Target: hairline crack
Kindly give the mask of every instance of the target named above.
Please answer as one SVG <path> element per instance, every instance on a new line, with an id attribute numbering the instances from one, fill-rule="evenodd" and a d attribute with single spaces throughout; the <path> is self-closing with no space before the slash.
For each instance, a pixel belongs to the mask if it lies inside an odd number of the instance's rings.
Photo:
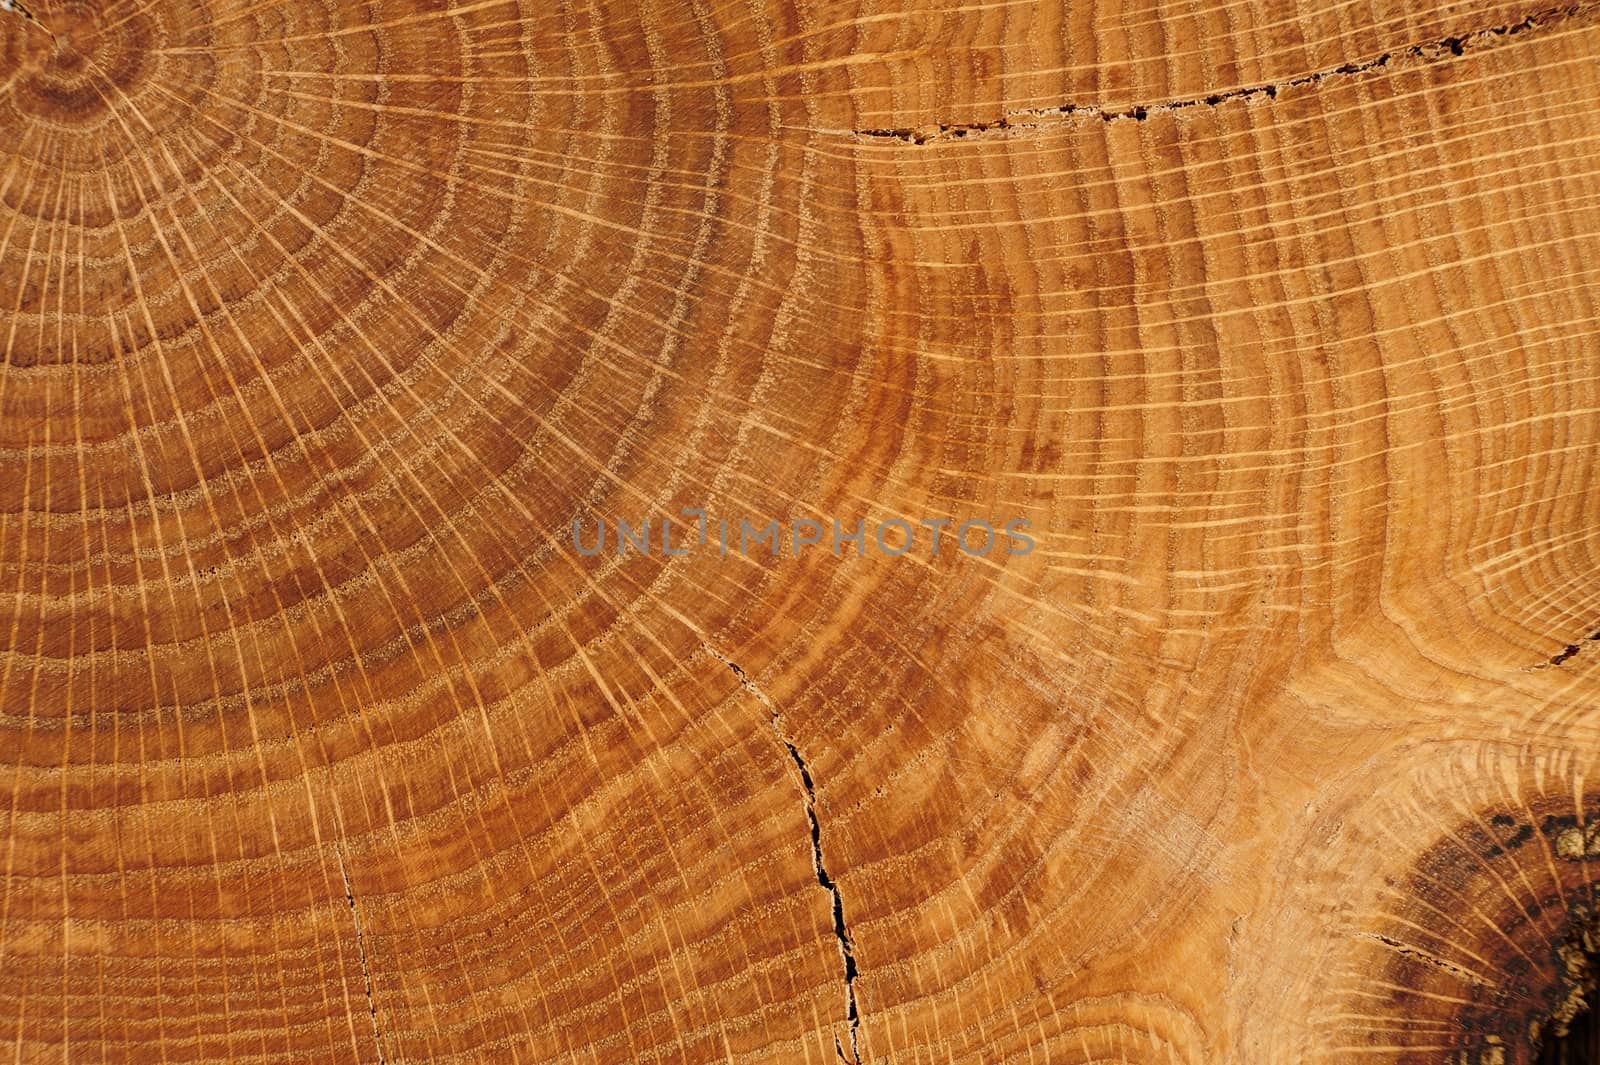
<path id="1" fill-rule="evenodd" d="M 1573 20 L 1600 8 L 1600 3 L 1574 3 L 1535 12 L 1514 23 L 1468 32 L 1389 51 L 1364 61 L 1353 61 L 1283 80 L 1218 91 L 1199 96 L 1120 108 L 1109 108 L 1096 104 L 1066 104 L 1054 107 L 1011 110 L 989 122 L 947 123 L 917 127 L 884 127 L 842 131 L 859 138 L 897 141 L 917 145 L 977 137 L 985 134 L 1045 128 L 1049 123 L 1038 120 L 1077 116 L 1096 118 L 1108 123 L 1121 120 L 1142 121 L 1153 115 L 1203 106 L 1216 107 L 1229 101 L 1262 97 L 1274 99 L 1281 90 L 1317 84 L 1330 77 L 1361 74 L 1386 67 L 1401 58 L 1419 58 L 1426 62 L 1494 46 L 1499 41 L 1551 23 Z"/>
<path id="2" fill-rule="evenodd" d="M 342 845 L 336 845 L 335 850 L 347 902 L 355 929 L 359 961 L 379 1065 L 387 1065 L 384 1053 L 364 939 L 364 931 L 345 864 Z"/>

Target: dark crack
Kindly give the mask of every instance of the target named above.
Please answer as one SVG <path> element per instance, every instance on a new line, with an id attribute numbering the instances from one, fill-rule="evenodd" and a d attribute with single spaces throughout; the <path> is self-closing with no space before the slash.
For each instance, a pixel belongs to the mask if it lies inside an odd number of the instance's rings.
<path id="1" fill-rule="evenodd" d="M 840 889 L 827 870 L 823 853 L 819 820 L 816 811 L 814 783 L 807 765 L 796 745 L 779 735 L 799 772 L 804 794 L 804 806 L 809 821 L 814 868 L 819 885 L 831 895 L 834 930 L 843 959 L 847 1019 L 850 1033 L 851 1057 L 844 1060 L 843 1049 L 835 1038 L 836 1053 L 843 1060 L 859 1062 L 859 1012 L 853 985 L 858 973 L 853 941 L 849 933 Z"/>
<path id="2" fill-rule="evenodd" d="M 35 28 L 48 33 L 49 31 L 38 17 L 34 15 L 31 9 L 20 0 L 0 0 L 0 14 L 8 13 L 16 15 Z"/>
<path id="3" fill-rule="evenodd" d="M 707 645 L 706 650 L 730 669 L 742 686 L 767 709 L 773 732 L 787 751 L 799 775 L 804 809 L 808 820 L 814 871 L 820 886 L 829 893 L 834 932 L 843 961 L 846 1014 L 850 1046 L 849 1057 L 836 1035 L 835 1046 L 837 1059 L 856 1065 L 861 1061 L 859 1043 L 860 1014 L 854 986 L 858 971 L 853 939 L 849 933 L 842 894 L 837 883 L 829 872 L 825 861 L 816 802 L 815 783 L 807 763 L 796 744 L 789 739 L 783 728 L 782 716 L 770 698 L 754 683 L 740 666 Z"/>
<path id="4" fill-rule="evenodd" d="M 1481 988 L 1492 989 L 1480 976 L 1472 971 L 1386 935 L 1375 933 L 1357 932 L 1358 936 L 1379 942 L 1401 956 L 1435 968 L 1469 984 Z"/>
<path id="5" fill-rule="evenodd" d="M 0 17 L 7 15 L 14 15 L 21 19 L 23 26 L 33 29 L 53 41 L 57 40 L 55 33 L 42 21 L 20 0 L 0 0 Z"/>
<path id="6" fill-rule="evenodd" d="M 1567 645 L 1558 653 L 1550 657 L 1547 661 L 1532 667 L 1534 669 L 1544 669 L 1553 666 L 1559 666 L 1580 653 L 1582 647 L 1582 643 L 1573 643 Z M 1596 631 L 1585 637 L 1585 642 L 1600 641 L 1600 631 Z"/>
<path id="7" fill-rule="evenodd" d="M 336 848 L 336 854 L 346 897 L 355 929 L 359 960 L 379 1065 L 386 1065 L 368 960 L 365 948 L 364 931 L 345 865 L 342 848 Z"/>
<path id="8" fill-rule="evenodd" d="M 852 136 L 891 140 L 917 145 L 976 137 L 991 133 L 1042 128 L 1048 123 L 1039 120 L 1078 116 L 1109 122 L 1124 120 L 1143 121 L 1153 115 L 1200 107 L 1216 107 L 1231 101 L 1263 97 L 1272 99 L 1285 89 L 1315 85 L 1331 77 L 1360 74 L 1384 68 L 1400 59 L 1418 59 L 1428 62 L 1492 46 L 1506 38 L 1550 24 L 1570 20 L 1594 11 L 1600 4 L 1573 4 L 1541 11 L 1519 21 L 1391 51 L 1368 60 L 1347 63 L 1281 81 L 1247 86 L 1189 98 L 1116 109 L 1093 104 L 1067 104 L 1056 107 L 1012 111 L 988 122 L 851 130 Z"/>

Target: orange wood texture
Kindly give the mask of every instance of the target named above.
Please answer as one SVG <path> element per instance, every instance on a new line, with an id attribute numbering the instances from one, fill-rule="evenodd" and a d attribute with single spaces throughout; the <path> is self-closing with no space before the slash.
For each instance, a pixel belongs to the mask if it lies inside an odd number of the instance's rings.
<path id="1" fill-rule="evenodd" d="M 378 0 L 8 0 L 0 18 L 0 1059 L 20 1062 L 1125 1063 L 1520 1063 L 1577 1012 L 1590 985 L 1600 856 L 1600 503 L 1600 5 L 1476 0 Z M 867 523 L 863 546 L 582 552 L 573 521 L 694 526 L 693 509 L 716 521 Z M 1033 550 L 969 552 L 919 521 L 1027 521 Z M 901 555 L 871 540 L 893 518 L 915 533 Z"/>

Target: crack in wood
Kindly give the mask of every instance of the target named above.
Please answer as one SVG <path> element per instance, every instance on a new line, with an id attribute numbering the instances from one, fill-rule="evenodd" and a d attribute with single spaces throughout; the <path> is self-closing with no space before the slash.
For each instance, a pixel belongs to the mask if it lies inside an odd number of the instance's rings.
<path id="1" fill-rule="evenodd" d="M 1357 932 L 1358 937 L 1375 941 L 1380 943 L 1402 956 L 1430 966 L 1481 989 L 1493 990 L 1493 986 L 1477 974 L 1467 969 L 1415 947 L 1383 934 L 1366 932 Z"/>
<path id="2" fill-rule="evenodd" d="M 0 12 L 9 12 L 19 15 L 25 20 L 43 28 L 43 24 L 21 0 L 0 0 Z"/>
<path id="3" fill-rule="evenodd" d="M 1549 665 L 1560 665 L 1580 652 L 1581 644 L 1569 644 L 1560 652 L 1549 659 Z M 1600 640 L 1600 630 L 1587 636 L 1587 641 L 1595 641 Z"/>
<path id="4" fill-rule="evenodd" d="M 359 961 L 379 1065 L 387 1065 L 383 1047 L 364 938 L 364 931 L 345 864 L 342 847 L 336 846 L 335 850 L 347 902 L 355 929 Z"/>
<path id="5" fill-rule="evenodd" d="M 1591 633 L 1578 642 L 1568 644 L 1560 651 L 1553 655 L 1545 661 L 1526 668 L 1532 670 L 1539 670 L 1562 665 L 1580 653 L 1585 642 L 1591 642 L 1600 641 L 1600 629 Z"/>
<path id="6" fill-rule="evenodd" d="M 743 687 L 767 709 L 772 730 L 787 751 L 799 775 L 804 810 L 808 819 L 814 871 L 820 886 L 829 893 L 834 934 L 843 960 L 846 1015 L 849 1033 L 850 1051 L 848 1058 L 839 1039 L 835 1036 L 836 1059 L 856 1065 L 861 1062 L 859 1041 L 860 1013 L 854 985 L 859 972 L 853 939 L 849 932 L 842 894 L 837 882 L 828 871 L 822 845 L 820 820 L 817 813 L 815 783 L 808 765 L 798 747 L 786 734 L 782 725 L 782 715 L 773 702 L 736 663 L 706 644 L 706 651 L 728 667 Z"/>
<path id="7" fill-rule="evenodd" d="M 1152 115 L 1204 106 L 1213 108 L 1230 101 L 1262 97 L 1274 99 L 1281 90 L 1318 84 L 1331 77 L 1360 74 L 1386 67 L 1399 58 L 1418 58 L 1428 63 L 1447 56 L 1457 57 L 1542 26 L 1578 18 L 1600 9 L 1600 4 L 1589 3 L 1545 9 L 1515 22 L 1385 52 L 1375 58 L 1358 62 L 1349 62 L 1289 79 L 1226 90 L 1195 97 L 1115 109 L 1093 104 L 1065 104 L 1060 106 L 1009 111 L 992 121 L 915 127 L 874 128 L 824 132 L 847 132 L 854 137 L 897 141 L 915 145 L 970 138 L 1013 130 L 1037 130 L 1049 124 L 1035 120 L 1077 116 L 1098 118 L 1107 123 L 1122 120 L 1143 121 Z"/>

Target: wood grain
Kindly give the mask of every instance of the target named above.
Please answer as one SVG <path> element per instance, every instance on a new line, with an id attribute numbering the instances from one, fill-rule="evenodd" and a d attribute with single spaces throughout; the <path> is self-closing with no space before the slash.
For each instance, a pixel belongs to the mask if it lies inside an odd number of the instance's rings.
<path id="1" fill-rule="evenodd" d="M 184 1062 L 1521 1063 L 1577 1013 L 1592 984 L 1600 842 L 1600 509 L 1600 5 L 1478 0 L 1094 0 L 455 0 L 10 0 L 0 8 L 0 1047 L 17 1062 Z M 1032 551 L 882 550 L 581 552 L 573 522 L 690 523 L 686 508 L 729 521 L 1028 521 Z"/>

